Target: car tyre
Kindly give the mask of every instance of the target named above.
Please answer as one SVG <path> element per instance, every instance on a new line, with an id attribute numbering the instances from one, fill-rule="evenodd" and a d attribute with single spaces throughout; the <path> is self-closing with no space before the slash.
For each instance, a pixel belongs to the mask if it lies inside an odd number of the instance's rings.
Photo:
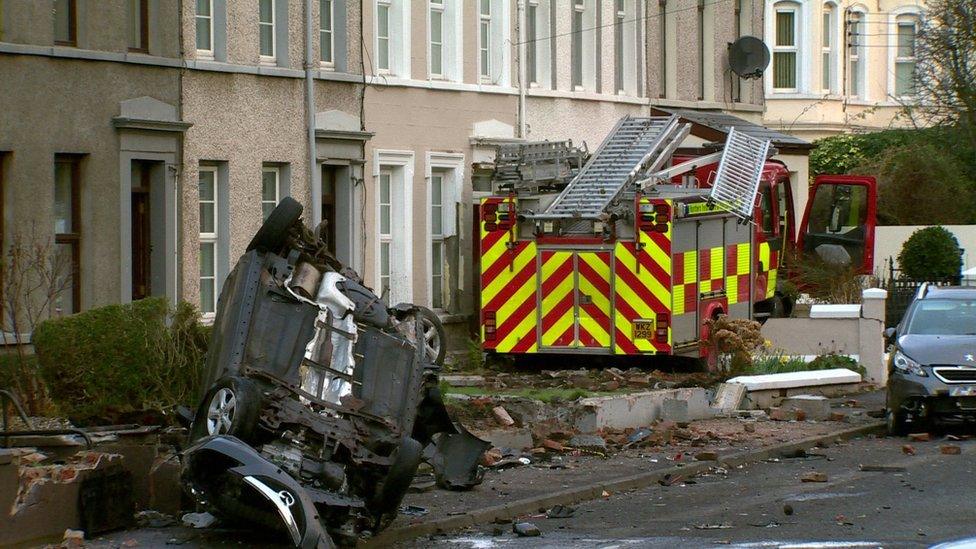
<path id="1" fill-rule="evenodd" d="M 263 249 L 269 251 L 277 251 L 284 245 L 290 229 L 300 218 L 303 211 L 302 205 L 291 197 L 284 197 L 274 209 L 247 246 L 246 250 Z"/>
<path id="2" fill-rule="evenodd" d="M 257 430 L 257 422 L 260 410 L 261 392 L 255 383 L 248 379 L 235 376 L 229 376 L 219 380 L 209 389 L 198 410 L 191 428 L 191 441 L 214 435 L 231 435 L 249 443 L 254 441 Z"/>
<path id="3" fill-rule="evenodd" d="M 421 322 L 427 359 L 437 366 L 443 366 L 446 356 L 446 333 L 438 315 L 433 311 L 425 307 L 417 307 Z"/>
<path id="4" fill-rule="evenodd" d="M 902 413 L 896 410 L 888 409 L 886 412 L 886 429 L 889 436 L 904 436 L 907 432 L 905 421 Z"/>
<path id="5" fill-rule="evenodd" d="M 374 497 L 370 503 L 370 510 L 381 524 L 396 517 L 398 509 L 412 482 L 422 458 L 423 446 L 420 442 L 410 437 L 403 437 L 394 457 L 394 461 L 381 484 L 376 491 Z"/>

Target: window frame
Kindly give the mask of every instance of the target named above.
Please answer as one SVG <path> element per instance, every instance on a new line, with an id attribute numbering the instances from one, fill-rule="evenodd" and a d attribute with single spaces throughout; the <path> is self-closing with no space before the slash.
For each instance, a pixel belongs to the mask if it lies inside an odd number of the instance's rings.
<path id="1" fill-rule="evenodd" d="M 435 310 L 444 309 L 445 302 L 444 298 L 445 282 L 443 263 L 445 256 L 445 217 L 444 213 L 445 203 L 445 187 L 450 184 L 452 170 L 441 167 L 435 167 L 431 172 L 428 193 L 428 242 L 430 257 L 430 270 L 428 274 L 429 300 L 431 308 Z M 440 200 L 438 205 L 434 203 L 434 186 L 438 186 Z M 435 233 L 434 226 L 435 214 L 439 217 L 440 231 Z M 440 295 L 435 297 L 435 280 L 439 283 Z M 440 262 L 435 256 L 434 249 L 439 246 Z M 433 211 L 436 206 L 437 212 Z"/>
<path id="2" fill-rule="evenodd" d="M 282 188 L 282 168 L 280 165 L 268 164 L 262 165 L 262 192 L 261 196 L 262 214 L 263 220 L 267 220 L 270 211 L 265 214 L 264 209 L 265 205 L 271 205 L 271 211 L 278 205 L 283 197 Z M 274 184 L 274 197 L 273 201 L 267 199 L 264 193 L 264 174 L 273 173 L 275 177 Z"/>
<path id="3" fill-rule="evenodd" d="M 219 200 L 219 170 L 217 166 L 201 165 L 198 171 L 198 203 L 202 206 L 205 202 L 211 204 L 214 223 L 212 232 L 203 232 L 202 226 L 198 226 L 199 243 L 201 252 L 200 259 L 202 259 L 202 247 L 206 244 L 213 246 L 213 262 L 212 269 L 213 274 L 209 276 L 203 276 L 201 263 L 198 276 L 201 312 L 204 318 L 214 318 L 219 297 L 218 284 L 219 260 L 220 221 Z M 200 174 L 205 173 L 212 173 L 213 191 L 213 196 L 212 200 L 203 201 L 199 194 Z M 213 279 L 213 292 L 212 311 L 206 311 L 203 301 L 202 283 L 204 279 Z"/>
<path id="4" fill-rule="evenodd" d="M 392 74 L 392 30 L 393 7 L 391 0 L 377 0 L 376 5 L 376 12 L 374 17 L 375 27 L 375 40 L 374 44 L 376 53 L 376 72 L 379 74 Z M 379 16 L 381 8 L 386 10 L 386 24 L 385 35 L 380 35 L 380 18 Z M 382 66 L 380 62 L 381 58 L 380 53 L 381 50 L 380 45 L 380 40 L 385 40 L 385 46 L 384 50 L 386 55 L 386 67 Z"/>
<path id="5" fill-rule="evenodd" d="M 800 88 L 801 60 L 801 6 L 791 2 L 782 2 L 774 5 L 772 48 L 772 63 L 773 61 L 771 84 L 774 93 L 797 93 Z M 777 54 L 793 54 L 793 87 L 778 87 L 776 80 L 776 58 Z M 779 24 L 779 13 L 792 13 L 792 27 L 793 44 L 789 45 L 778 44 Z"/>
<path id="6" fill-rule="evenodd" d="M 624 59 L 625 51 L 624 23 L 626 22 L 626 5 L 625 0 L 614 0 L 614 93 L 619 94 L 626 93 L 625 70 L 625 63 Z"/>
<path id="7" fill-rule="evenodd" d="M 277 62 L 277 25 L 278 23 L 276 15 L 277 5 L 277 0 L 258 0 L 258 21 L 259 33 L 258 37 L 259 53 L 259 58 L 262 63 L 268 63 L 272 64 Z M 267 55 L 261 51 L 261 33 L 262 27 L 269 27 L 271 35 L 271 54 Z M 270 2 L 270 14 L 271 18 L 270 22 L 261 21 L 260 8 L 260 2 Z"/>
<path id="8" fill-rule="evenodd" d="M 575 91 L 579 91 L 583 90 L 583 74 L 584 70 L 583 49 L 583 29 L 585 25 L 585 14 L 586 4 L 585 0 L 571 0 L 571 18 L 570 22 L 571 38 L 571 63 L 570 67 L 571 81 L 571 89 Z"/>
<path id="9" fill-rule="evenodd" d="M 428 0 L 427 37 L 428 76 L 432 79 L 446 79 L 444 48 L 445 50 L 445 30 L 444 26 L 447 19 L 447 8 L 445 5 L 445 0 Z M 439 58 L 440 70 L 435 72 L 433 67 L 434 61 L 434 57 L 433 52 L 435 43 L 433 33 L 433 21 L 435 12 L 440 16 L 440 34 L 439 41 L 436 43 L 439 47 Z"/>
<path id="10" fill-rule="evenodd" d="M 839 46 L 836 28 L 836 19 L 839 8 L 834 2 L 824 2 L 822 7 L 821 18 L 821 69 L 820 81 L 821 89 L 824 93 L 833 93 L 837 88 L 836 83 L 837 79 L 835 68 L 836 64 L 836 54 Z"/>
<path id="11" fill-rule="evenodd" d="M 71 291 L 72 314 L 81 312 L 81 256 L 82 236 L 81 213 L 81 155 L 57 154 L 54 159 L 55 168 L 54 177 L 54 188 L 56 193 L 58 165 L 69 165 L 71 172 L 70 193 L 71 191 L 70 206 L 71 223 L 68 232 L 57 232 L 56 226 L 54 236 L 55 248 L 59 245 L 69 245 L 71 253 L 70 265 Z M 55 204 L 57 199 L 55 194 Z"/>
<path id="12" fill-rule="evenodd" d="M 845 93 L 861 100 L 866 97 L 865 80 L 867 60 L 863 50 L 864 45 L 856 37 L 864 37 L 865 13 L 862 9 L 853 8 L 848 10 L 845 22 L 848 51 L 845 62 L 848 68 L 849 75 L 847 89 Z M 853 23 L 857 24 L 858 33 L 854 33 L 852 29 Z"/>
<path id="13" fill-rule="evenodd" d="M 478 54 L 479 80 L 483 83 L 492 83 L 492 70 L 491 53 L 492 35 L 494 31 L 494 25 L 492 4 L 492 0 L 478 0 L 478 12 L 479 16 L 478 33 Z M 487 13 L 484 11 L 485 6 L 489 7 Z"/>
<path id="14" fill-rule="evenodd" d="M 921 23 L 919 14 L 912 11 L 893 14 L 895 31 L 894 36 L 895 43 L 891 49 L 893 55 L 891 69 L 891 77 L 893 81 L 890 92 L 893 97 L 900 98 L 911 98 L 916 96 L 917 90 L 915 89 L 914 74 L 918 61 L 918 45 L 917 45 L 919 29 Z M 909 83 L 910 89 L 907 93 L 900 93 L 898 89 L 899 84 L 898 67 L 905 64 L 912 64 L 912 75 Z M 912 56 L 901 56 L 901 28 L 912 26 Z"/>
<path id="15" fill-rule="evenodd" d="M 538 32 L 538 17 L 540 6 L 538 0 L 529 0 L 526 5 L 526 69 L 526 80 L 530 86 L 538 86 L 538 61 L 539 53 L 538 43 L 539 39 Z"/>
<path id="16" fill-rule="evenodd" d="M 139 5 L 139 26 L 138 30 L 139 46 L 134 46 L 130 43 L 127 51 L 137 53 L 149 53 L 149 0 L 129 0 L 130 9 L 136 5 Z M 129 24 L 133 24 L 133 14 L 129 13 Z M 130 33 L 134 30 L 130 28 Z"/>
<path id="17" fill-rule="evenodd" d="M 68 11 L 68 22 L 67 24 L 68 36 L 66 40 L 59 40 L 55 33 L 54 44 L 58 46 L 77 47 L 77 0 L 63 0 L 67 3 Z M 58 15 L 55 8 L 54 13 L 54 26 L 56 32 L 57 20 Z"/>
<path id="18" fill-rule="evenodd" d="M 377 216 L 376 231 L 378 242 L 377 270 L 378 276 L 378 286 L 381 296 L 386 292 L 392 292 L 393 249 L 392 249 L 394 222 L 393 210 L 394 178 L 393 167 L 387 166 L 382 166 L 379 171 L 377 182 Z M 383 194 L 382 190 L 384 176 L 388 187 L 387 198 L 388 202 L 383 202 Z M 387 232 L 383 232 L 383 217 L 384 207 L 387 207 Z M 384 246 L 386 246 L 386 274 L 384 274 L 383 255 Z"/>
<path id="19" fill-rule="evenodd" d="M 335 14 L 336 10 L 335 5 L 335 0 L 319 0 L 319 58 L 320 66 L 324 68 L 331 69 L 335 69 Z M 328 60 L 324 58 L 322 45 L 324 32 L 328 34 L 330 55 Z M 322 23 L 325 21 L 323 8 L 327 3 L 329 11 L 329 26 L 327 30 Z"/>
<path id="20" fill-rule="evenodd" d="M 205 19 L 209 28 L 209 48 L 201 48 L 199 43 L 195 44 L 197 57 L 213 59 L 215 54 L 214 21 L 214 0 L 205 0 L 209 8 L 209 15 L 201 15 L 195 8 L 194 15 L 195 27 L 194 29 L 196 33 L 197 27 L 202 19 Z M 196 34 L 194 34 L 195 40 Z"/>

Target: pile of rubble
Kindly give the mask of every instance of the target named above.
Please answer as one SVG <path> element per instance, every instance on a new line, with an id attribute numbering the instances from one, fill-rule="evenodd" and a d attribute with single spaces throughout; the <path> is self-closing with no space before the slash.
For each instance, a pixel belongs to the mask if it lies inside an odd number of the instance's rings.
<path id="1" fill-rule="evenodd" d="M 494 393 L 515 389 L 575 389 L 598 392 L 614 392 L 623 390 L 659 389 L 707 386 L 716 384 L 720 379 L 713 374 L 705 372 L 683 373 L 669 373 L 658 370 L 650 371 L 634 367 L 624 370 L 614 367 L 603 369 L 591 369 L 543 370 L 536 372 L 502 372 L 488 371 L 478 375 L 443 375 L 442 380 L 456 387 L 479 387 Z"/>

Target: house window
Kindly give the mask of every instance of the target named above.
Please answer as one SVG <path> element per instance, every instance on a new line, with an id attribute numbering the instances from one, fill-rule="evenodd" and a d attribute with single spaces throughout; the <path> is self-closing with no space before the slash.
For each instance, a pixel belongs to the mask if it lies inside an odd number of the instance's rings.
<path id="1" fill-rule="evenodd" d="M 54 23 L 54 40 L 56 45 L 69 46 L 77 46 L 77 9 L 76 0 L 55 0 L 53 9 Z"/>
<path id="2" fill-rule="evenodd" d="M 850 12 L 848 23 L 849 72 L 850 88 L 850 93 L 852 96 L 859 97 L 864 93 L 863 76 L 862 44 L 863 37 L 862 32 L 863 14 L 859 12 Z"/>
<path id="3" fill-rule="evenodd" d="M 429 212 L 430 220 L 431 248 L 431 306 L 436 309 L 444 308 L 444 263 L 445 259 L 444 248 L 444 214 L 445 205 L 444 200 L 445 192 L 444 187 L 449 179 L 449 173 L 444 171 L 433 171 L 431 175 L 430 202 L 430 208 Z"/>
<path id="4" fill-rule="evenodd" d="M 55 160 L 54 202 L 55 264 L 61 283 L 57 285 L 61 291 L 55 302 L 56 313 L 64 316 L 81 311 L 80 294 L 81 287 L 80 272 L 80 256 L 81 236 L 80 213 L 80 157 L 65 155 L 56 155 Z"/>
<path id="5" fill-rule="evenodd" d="M 444 0 L 430 0 L 429 5 L 429 74 L 433 77 L 443 77 L 444 45 Z"/>
<path id="6" fill-rule="evenodd" d="M 379 177 L 379 256 L 379 274 L 381 295 L 388 293 L 391 287 L 391 258 L 393 237 L 392 232 L 392 170 L 381 170 Z"/>
<path id="7" fill-rule="evenodd" d="M 214 27 L 213 4 L 213 0 L 196 0 L 196 12 L 195 16 L 196 32 L 196 53 L 206 56 L 212 57 L 214 48 L 213 41 Z"/>
<path id="8" fill-rule="evenodd" d="M 265 60 L 274 60 L 276 53 L 275 20 L 275 0 L 259 0 L 259 32 L 260 54 L 261 58 Z"/>
<path id="9" fill-rule="evenodd" d="M 895 55 L 895 96 L 901 97 L 913 95 L 915 91 L 914 76 L 916 61 L 916 50 L 917 18 L 913 15 L 902 15 L 897 18 L 897 45 Z"/>
<path id="10" fill-rule="evenodd" d="M 333 0 L 320 0 L 319 4 L 320 8 L 320 24 L 319 28 L 320 50 L 320 60 L 323 65 L 334 66 L 334 52 L 335 48 L 334 25 L 334 4 Z"/>
<path id="11" fill-rule="evenodd" d="M 270 214 L 278 204 L 282 196 L 281 187 L 281 168 L 276 166 L 264 166 L 262 172 L 262 207 L 263 219 L 267 220 Z"/>
<path id="12" fill-rule="evenodd" d="M 573 0 L 571 27 L 571 55 L 572 63 L 571 67 L 572 75 L 572 86 L 575 88 L 582 87 L 583 81 L 583 57 L 582 53 L 583 31 L 583 23 L 585 7 L 585 0 Z"/>
<path id="13" fill-rule="evenodd" d="M 825 5 L 822 18 L 822 79 L 821 86 L 824 92 L 829 93 L 833 88 L 833 50 L 834 44 L 833 35 L 835 11 L 833 5 Z"/>
<path id="14" fill-rule="evenodd" d="M 149 46 L 149 29 L 148 0 L 129 0 L 128 4 L 129 12 L 129 50 L 137 52 L 148 52 Z"/>
<path id="15" fill-rule="evenodd" d="M 218 265 L 218 239 L 220 234 L 217 198 L 218 198 L 217 167 L 201 166 L 199 170 L 200 252 L 199 256 L 200 266 L 200 302 L 201 312 L 206 315 L 215 313 L 218 295 L 217 279 Z"/>
<path id="16" fill-rule="evenodd" d="M 479 58 L 480 74 L 482 78 L 490 79 L 492 74 L 491 69 L 491 49 L 492 19 L 491 15 L 492 5 L 492 0 L 480 0 L 479 13 L 479 34 L 480 38 L 479 47 Z"/>
<path id="17" fill-rule="evenodd" d="M 390 23 L 391 7 L 388 2 L 381 1 L 377 3 L 377 68 L 381 71 L 390 71 Z"/>
<path id="18" fill-rule="evenodd" d="M 796 7 L 777 7 L 775 11 L 775 36 L 773 58 L 773 88 L 782 91 L 793 91 L 797 90 L 798 44 L 797 38 L 798 20 L 798 13 Z"/>

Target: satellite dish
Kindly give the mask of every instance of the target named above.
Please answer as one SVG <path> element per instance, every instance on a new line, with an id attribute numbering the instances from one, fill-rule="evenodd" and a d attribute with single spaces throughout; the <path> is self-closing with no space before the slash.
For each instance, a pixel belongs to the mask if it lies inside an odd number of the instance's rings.
<path id="1" fill-rule="evenodd" d="M 741 77 L 748 79 L 761 77 L 764 71 L 770 62 L 770 51 L 762 40 L 753 36 L 743 36 L 729 46 L 729 62 L 731 70 Z"/>

